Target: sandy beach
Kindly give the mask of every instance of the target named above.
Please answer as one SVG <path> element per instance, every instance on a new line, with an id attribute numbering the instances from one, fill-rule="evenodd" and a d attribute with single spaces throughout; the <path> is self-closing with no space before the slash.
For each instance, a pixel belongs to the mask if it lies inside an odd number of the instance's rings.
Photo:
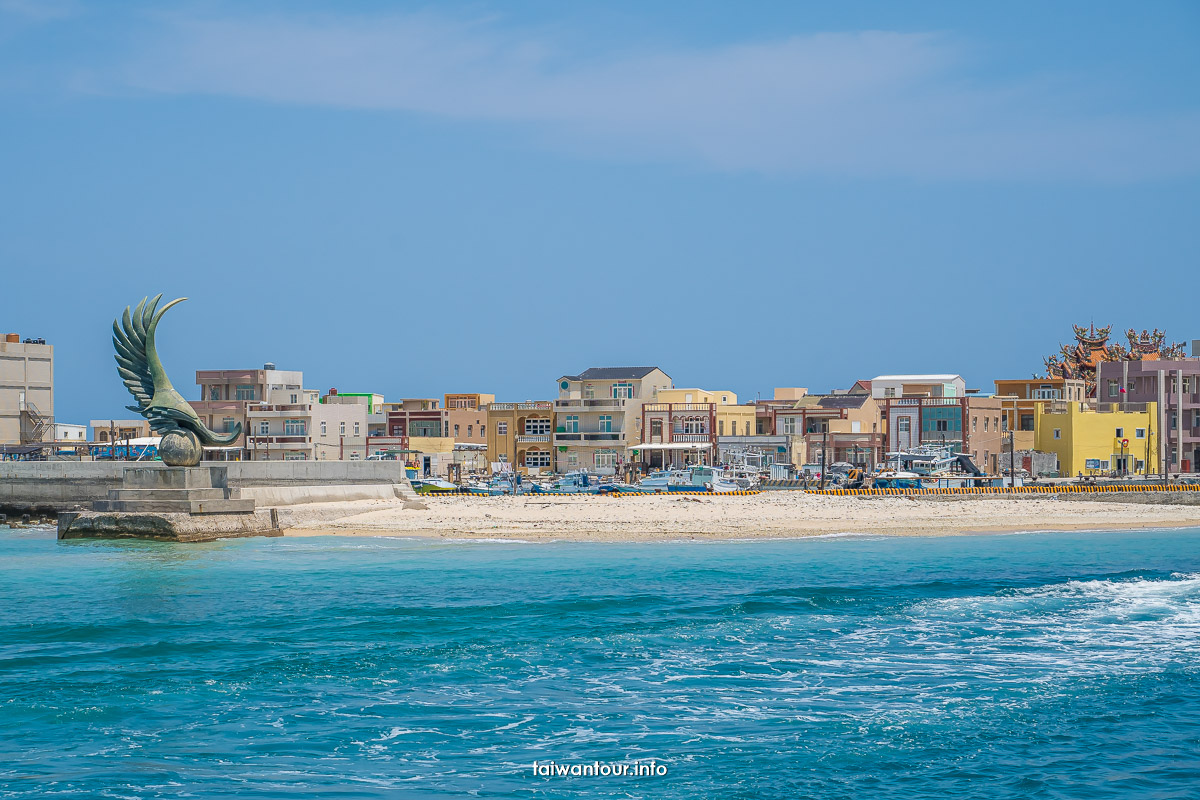
<path id="1" fill-rule="evenodd" d="M 900 535 L 950 535 L 970 533 L 1057 530 L 1200 527 L 1200 506 L 1073 501 L 1055 496 L 994 497 L 829 497 L 791 491 L 748 496 L 643 496 L 609 497 L 582 496 L 462 497 L 422 497 L 426 509 L 404 508 L 402 502 L 370 501 L 280 508 L 280 517 L 288 535 L 390 535 L 542 541 L 648 541 L 686 538 L 705 539 L 772 538 L 849 533 Z"/>

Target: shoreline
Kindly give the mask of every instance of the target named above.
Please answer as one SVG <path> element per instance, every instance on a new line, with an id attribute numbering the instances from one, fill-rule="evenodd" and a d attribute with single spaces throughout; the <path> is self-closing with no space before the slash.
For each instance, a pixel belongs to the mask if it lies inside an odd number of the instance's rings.
<path id="1" fill-rule="evenodd" d="M 280 507 L 282 534 L 295 537 L 330 535 L 352 537 L 393 536 L 438 540 L 641 542 L 762 540 L 846 536 L 945 536 L 1053 532 L 1200 528 L 1200 506 L 1106 502 L 1074 503 L 1053 496 L 1017 499 L 991 496 L 970 496 L 954 500 L 913 497 L 835 497 L 788 493 L 779 495 L 691 497 L 649 496 L 598 499 L 584 497 L 424 498 L 425 509 L 404 509 L 403 504 L 383 501 Z"/>

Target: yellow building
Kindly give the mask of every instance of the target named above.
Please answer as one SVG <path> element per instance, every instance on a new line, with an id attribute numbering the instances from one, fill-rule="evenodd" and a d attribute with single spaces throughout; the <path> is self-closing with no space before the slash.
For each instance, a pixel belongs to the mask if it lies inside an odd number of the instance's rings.
<path id="1" fill-rule="evenodd" d="M 554 429 L 555 415 L 554 403 L 547 401 L 517 403 L 491 403 L 486 407 L 487 423 L 486 439 L 487 445 L 487 459 L 489 463 L 506 462 L 515 465 L 516 469 L 526 474 L 553 471 L 552 433 Z"/>
<path id="2" fill-rule="evenodd" d="M 657 403 L 684 406 L 695 404 L 712 404 L 715 421 L 715 436 L 737 436 L 756 435 L 756 406 L 752 404 L 739 405 L 736 393 L 729 391 L 712 391 L 695 388 L 663 389 L 658 392 Z"/>
<path id="3" fill-rule="evenodd" d="M 1130 474 L 1145 474 L 1147 461 L 1154 465 L 1157 451 L 1157 432 L 1154 428 L 1156 404 L 1100 404 L 1062 400 L 1036 403 L 1035 408 L 1036 450 L 1057 455 L 1059 475 L 1068 476 L 1114 470 Z"/>

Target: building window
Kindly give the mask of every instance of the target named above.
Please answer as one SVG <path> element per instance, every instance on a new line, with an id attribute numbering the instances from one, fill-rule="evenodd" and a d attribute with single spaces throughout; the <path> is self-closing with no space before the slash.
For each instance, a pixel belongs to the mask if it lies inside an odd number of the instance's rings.
<path id="1" fill-rule="evenodd" d="M 597 450 L 594 455 L 594 466 L 598 468 L 616 467 L 616 455 L 615 451 L 609 450 Z"/>
<path id="2" fill-rule="evenodd" d="M 525 453 L 524 466 L 528 468 L 542 468 L 551 466 L 551 455 L 549 451 L 532 450 Z"/>
<path id="3" fill-rule="evenodd" d="M 600 415 L 598 423 L 598 431 L 604 433 L 612 432 L 612 415 Z"/>
<path id="4" fill-rule="evenodd" d="M 1146 428 L 1135 428 L 1135 439 L 1144 439 L 1146 436 Z M 1118 434 L 1119 437 L 1122 434 Z"/>
<path id="5" fill-rule="evenodd" d="M 985 433 L 989 432 L 989 418 L 985 417 L 983 418 L 984 422 L 984 431 Z"/>
<path id="6" fill-rule="evenodd" d="M 327 421 L 320 421 L 320 436 L 327 436 Z"/>
<path id="7" fill-rule="evenodd" d="M 355 461 L 360 460 L 361 456 L 358 451 L 351 451 L 349 454 L 349 460 Z"/>
<path id="8" fill-rule="evenodd" d="M 1178 413 L 1176 410 L 1172 410 L 1170 417 L 1170 428 L 1175 430 L 1178 426 Z"/>
<path id="9" fill-rule="evenodd" d="M 497 434 L 500 436 L 507 436 L 508 424 L 506 421 L 501 421 L 497 423 Z"/>
<path id="10" fill-rule="evenodd" d="M 265 436 L 269 434 L 269 423 L 266 419 L 259 422 L 259 435 Z"/>
<path id="11" fill-rule="evenodd" d="M 568 433 L 579 433 L 579 417 L 576 415 L 569 415 L 565 417 L 564 427 L 564 431 Z"/>
<path id="12" fill-rule="evenodd" d="M 623 382 L 621 383 L 617 383 L 612 386 L 612 397 L 616 399 L 630 399 L 634 396 L 633 391 L 633 384 Z"/>
<path id="13" fill-rule="evenodd" d="M 486 424 L 481 424 L 480 427 L 480 434 L 481 438 L 486 438 Z"/>
<path id="14" fill-rule="evenodd" d="M 1173 446 L 1170 450 L 1170 460 L 1169 460 L 1171 464 L 1178 464 L 1178 451 L 1177 447 Z"/>
<path id="15" fill-rule="evenodd" d="M 947 432 L 949 429 L 949 421 L 945 419 L 939 419 L 935 421 L 935 430 L 939 432 Z"/>
<path id="16" fill-rule="evenodd" d="M 526 419 L 524 423 L 524 429 L 525 435 L 548 435 L 551 431 L 550 419 Z"/>
<path id="17" fill-rule="evenodd" d="M 302 419 L 286 419 L 284 422 L 284 436 L 302 436 L 306 435 L 305 427 L 305 421 Z"/>
<path id="18" fill-rule="evenodd" d="M 339 423 L 339 436 L 345 436 L 346 432 L 346 424 L 344 420 Z"/>
<path id="19" fill-rule="evenodd" d="M 232 417 L 224 417 L 223 420 L 223 424 L 224 432 L 228 433 L 234 431 L 235 421 Z"/>
<path id="20" fill-rule="evenodd" d="M 978 418 L 976 417 L 972 417 L 972 433 L 975 433 L 977 430 L 977 426 Z M 985 425 L 986 423 L 986 417 L 985 419 Z"/>
<path id="21" fill-rule="evenodd" d="M 1057 440 L 1061 439 L 1061 429 L 1055 428 L 1053 431 L 1053 439 Z"/>
<path id="22" fill-rule="evenodd" d="M 569 467 L 578 467 L 578 454 L 574 452 L 570 452 L 567 456 L 567 463 Z"/>
<path id="23" fill-rule="evenodd" d="M 360 423 L 356 421 L 353 425 L 354 436 L 360 436 Z"/>
<path id="24" fill-rule="evenodd" d="M 896 397 L 896 391 L 895 387 L 886 387 L 884 390 L 884 398 L 892 398 Z"/>
<path id="25" fill-rule="evenodd" d="M 473 434 L 473 427 L 470 423 L 467 427 L 467 439 L 472 438 Z"/>
<path id="26" fill-rule="evenodd" d="M 251 385 L 237 385 L 235 392 L 235 399 L 239 401 L 253 401 L 256 399 L 255 394 L 255 388 Z"/>
<path id="27" fill-rule="evenodd" d="M 291 395 L 290 393 L 290 403 L 295 405 L 298 401 L 298 396 L 296 393 L 292 393 Z"/>
<path id="28" fill-rule="evenodd" d="M 1119 396 L 1120 392 L 1120 385 L 1118 381 L 1114 380 L 1108 380 L 1108 396 L 1111 398 L 1115 398 Z"/>
<path id="29" fill-rule="evenodd" d="M 460 427 L 457 423 L 454 426 L 454 436 L 457 440 L 460 434 Z"/>
<path id="30" fill-rule="evenodd" d="M 212 401 L 220 401 L 220 386 L 211 386 L 209 392 L 209 399 Z"/>
<path id="31" fill-rule="evenodd" d="M 791 416 L 783 417 L 783 430 L 785 435 L 796 435 L 796 418 Z"/>
<path id="32" fill-rule="evenodd" d="M 906 417 L 899 417 L 897 421 L 898 432 L 903 433 L 910 433 L 911 429 L 911 417 L 904 416 Z"/>
<path id="33" fill-rule="evenodd" d="M 1115 429 L 1115 438 L 1120 439 L 1124 438 L 1124 432 L 1123 427 L 1119 427 Z"/>
<path id="34" fill-rule="evenodd" d="M 450 424 L 447 419 L 444 423 L 443 427 L 444 429 L 443 436 L 448 437 L 450 436 Z"/>

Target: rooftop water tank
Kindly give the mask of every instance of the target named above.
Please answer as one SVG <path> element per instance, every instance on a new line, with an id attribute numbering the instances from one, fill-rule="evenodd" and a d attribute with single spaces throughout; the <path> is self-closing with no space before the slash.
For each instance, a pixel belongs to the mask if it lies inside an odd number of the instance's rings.
<path id="1" fill-rule="evenodd" d="M 273 362 L 268 362 L 264 364 L 264 370 L 274 370 L 277 368 Z"/>
<path id="2" fill-rule="evenodd" d="M 5 342 L 10 343 L 20 343 L 20 338 L 19 334 L 15 333 L 9 333 L 5 335 Z"/>

